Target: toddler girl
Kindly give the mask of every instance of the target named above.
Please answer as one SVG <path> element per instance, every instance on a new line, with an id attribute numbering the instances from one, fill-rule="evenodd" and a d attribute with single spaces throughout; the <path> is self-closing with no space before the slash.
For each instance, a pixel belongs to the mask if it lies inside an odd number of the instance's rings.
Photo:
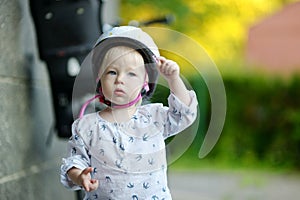
<path id="1" fill-rule="evenodd" d="M 160 56 L 157 47 L 149 35 L 137 27 L 123 26 L 114 28 L 101 36 L 92 52 L 92 59 L 93 67 L 97 76 L 97 98 L 103 103 L 107 105 L 105 109 L 99 112 L 83 115 L 84 109 L 82 110 L 81 115 L 72 125 L 72 136 L 68 142 L 69 156 L 63 160 L 61 168 L 61 182 L 68 188 L 85 190 L 85 199 L 118 200 L 172 200 L 167 183 L 167 166 L 164 140 L 180 132 L 192 124 L 196 117 L 197 107 L 197 99 L 194 91 L 188 91 L 180 77 L 180 68 L 175 62 Z M 154 91 L 157 79 L 158 71 L 167 80 L 170 90 L 170 95 L 168 99 L 168 106 L 164 106 L 160 103 L 142 104 L 142 99 L 149 98 Z"/>

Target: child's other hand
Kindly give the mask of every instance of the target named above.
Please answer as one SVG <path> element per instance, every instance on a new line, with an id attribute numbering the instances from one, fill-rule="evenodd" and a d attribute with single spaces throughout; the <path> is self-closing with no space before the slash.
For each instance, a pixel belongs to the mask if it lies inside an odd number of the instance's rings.
<path id="1" fill-rule="evenodd" d="M 93 168 L 91 167 L 87 167 L 89 168 L 84 169 L 79 176 L 78 179 L 80 179 L 81 184 L 84 189 L 89 192 L 97 189 L 99 185 L 99 181 L 95 179 L 93 179 L 91 178 L 91 174 L 90 174 L 93 170 Z"/>
<path id="2" fill-rule="evenodd" d="M 180 69 L 177 63 L 171 60 L 169 60 L 164 57 L 160 56 L 159 58 L 158 56 L 158 69 L 165 79 L 169 81 L 170 80 L 178 78 L 180 74 Z"/>

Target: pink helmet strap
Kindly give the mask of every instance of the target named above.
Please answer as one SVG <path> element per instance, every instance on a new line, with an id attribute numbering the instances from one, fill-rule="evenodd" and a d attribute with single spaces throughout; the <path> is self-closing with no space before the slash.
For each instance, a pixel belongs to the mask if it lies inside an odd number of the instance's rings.
<path id="1" fill-rule="evenodd" d="M 79 118 L 81 118 L 83 116 L 87 106 L 94 100 L 101 97 L 103 95 L 100 94 L 98 94 L 96 95 L 92 98 L 86 101 L 81 108 L 79 114 Z"/>
<path id="2" fill-rule="evenodd" d="M 83 105 L 80 110 L 79 117 L 80 119 L 83 116 L 87 106 L 94 100 L 98 98 L 101 103 L 103 103 L 108 104 L 105 101 L 104 97 L 101 90 L 101 94 L 98 94 L 96 95 L 92 98 L 86 101 Z M 131 106 L 137 103 L 142 97 L 141 93 L 139 93 L 137 97 L 133 100 L 130 102 L 126 104 L 120 104 L 122 105 L 115 104 L 111 104 L 111 107 L 114 108 L 126 108 Z M 149 90 L 149 86 L 147 82 L 145 81 L 143 86 L 143 90 L 144 88 L 147 93 Z"/>

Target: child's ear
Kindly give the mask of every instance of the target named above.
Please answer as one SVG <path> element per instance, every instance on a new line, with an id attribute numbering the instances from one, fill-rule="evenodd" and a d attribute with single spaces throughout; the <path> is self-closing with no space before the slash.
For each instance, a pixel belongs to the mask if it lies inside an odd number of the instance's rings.
<path id="1" fill-rule="evenodd" d="M 149 77 L 147 72 L 146 71 L 145 78 L 143 86 L 141 93 L 142 97 L 143 95 L 147 95 L 145 94 L 150 90 L 148 82 L 149 82 Z"/>
<path id="2" fill-rule="evenodd" d="M 143 87 L 143 88 L 147 93 L 150 89 L 147 81 L 145 81 Z"/>
<path id="3" fill-rule="evenodd" d="M 147 81 L 145 81 L 143 85 L 143 87 L 141 91 L 141 95 L 143 96 L 147 94 L 147 93 L 150 89 Z"/>

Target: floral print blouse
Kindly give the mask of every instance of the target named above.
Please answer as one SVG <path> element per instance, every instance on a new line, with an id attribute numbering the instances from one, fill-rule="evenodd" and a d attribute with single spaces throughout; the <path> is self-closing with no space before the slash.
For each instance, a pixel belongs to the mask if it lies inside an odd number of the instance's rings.
<path id="1" fill-rule="evenodd" d="M 72 136 L 68 143 L 68 157 L 63 159 L 61 170 L 61 183 L 68 188 L 76 190 L 81 188 L 73 183 L 66 172 L 73 167 L 84 169 L 91 166 L 94 170 L 91 176 L 99 181 L 99 186 L 97 190 L 90 192 L 86 192 L 84 199 L 89 200 L 95 199 L 104 200 L 172 200 L 171 195 L 167 183 L 167 166 L 164 140 L 180 132 L 192 124 L 196 118 L 197 112 L 197 99 L 194 91 L 189 91 L 191 102 L 189 107 L 182 103 L 175 95 L 171 94 L 168 99 L 169 107 L 165 107 L 160 103 L 156 103 L 139 106 L 136 112 L 128 122 L 112 123 L 105 120 L 97 113 L 88 114 L 75 121 L 72 126 Z"/>

